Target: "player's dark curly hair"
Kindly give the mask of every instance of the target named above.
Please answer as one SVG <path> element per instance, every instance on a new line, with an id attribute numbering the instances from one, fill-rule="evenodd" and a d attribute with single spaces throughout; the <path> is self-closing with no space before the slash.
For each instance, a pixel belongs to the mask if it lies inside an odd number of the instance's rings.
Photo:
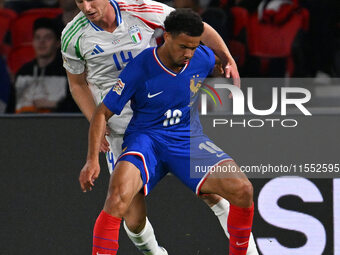
<path id="1" fill-rule="evenodd" d="M 176 36 L 181 33 L 183 33 L 190 36 L 200 36 L 203 32 L 204 26 L 201 17 L 191 9 L 177 9 L 169 14 L 166 19 L 164 23 L 165 27 L 165 31 L 171 33 L 171 34 Z"/>

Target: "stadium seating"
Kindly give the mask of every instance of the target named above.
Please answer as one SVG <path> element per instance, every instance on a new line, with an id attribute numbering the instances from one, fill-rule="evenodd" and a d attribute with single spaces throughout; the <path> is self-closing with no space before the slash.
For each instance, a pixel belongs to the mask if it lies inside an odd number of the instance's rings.
<path id="1" fill-rule="evenodd" d="M 8 31 L 10 26 L 11 20 L 6 17 L 5 17 L 1 15 L 0 16 L 0 42 L 2 42 L 5 36 L 5 35 Z"/>
<path id="2" fill-rule="evenodd" d="M 260 69 L 262 74 L 266 74 L 268 72 L 268 68 L 274 58 L 279 59 L 285 59 L 286 65 L 285 70 L 291 76 L 294 72 L 294 63 L 292 59 L 292 52 L 293 44 L 300 30 L 308 30 L 309 16 L 308 10 L 303 9 L 297 10 L 289 10 L 280 12 L 272 16 L 264 16 L 264 19 L 260 21 L 256 12 L 249 16 L 247 31 L 247 42 L 249 54 L 250 56 L 254 56 L 259 58 L 261 65 Z"/>
<path id="3" fill-rule="evenodd" d="M 303 29 L 304 20 L 304 16 L 297 13 L 291 16 L 284 24 L 280 25 L 275 24 L 271 23 L 266 23 L 259 21 L 256 13 L 249 16 L 249 19 L 247 33 L 249 52 L 251 55 L 265 57 L 286 57 L 290 56 L 293 42 L 299 30 Z"/>
<path id="4" fill-rule="evenodd" d="M 15 75 L 18 70 L 22 67 L 22 65 L 34 59 L 35 57 L 35 52 L 31 44 L 28 44 L 24 45 L 20 45 L 12 48 L 8 55 L 7 62 L 12 75 Z"/>
<path id="5" fill-rule="evenodd" d="M 31 43 L 33 38 L 33 25 L 35 20 L 43 17 L 50 18 L 54 18 L 62 13 L 62 10 L 58 8 L 40 8 L 28 10 L 22 13 L 12 24 L 10 29 L 11 33 L 13 47 L 19 46 L 19 45 L 27 43 Z"/>
<path id="6" fill-rule="evenodd" d="M 4 8 L 0 8 L 0 16 L 5 17 L 6 17 L 11 20 L 13 20 L 17 18 L 18 14 L 14 11 L 12 9 Z"/>
<path id="7" fill-rule="evenodd" d="M 10 9 L 5 8 L 1 8 L 0 11 L 0 55 L 7 56 L 10 50 L 11 46 L 6 42 L 5 41 L 6 34 L 9 32 L 11 25 L 11 24 L 17 17 L 18 16 L 16 12 Z"/>
<path id="8" fill-rule="evenodd" d="M 231 7 L 230 11 L 233 20 L 232 33 L 231 39 L 230 39 L 228 43 L 228 47 L 237 64 L 239 69 L 243 68 L 245 64 L 247 52 L 246 38 L 245 37 L 248 20 L 248 12 L 246 9 L 239 7 Z"/>
<path id="9" fill-rule="evenodd" d="M 17 17 L 17 13 L 10 9 L 9 9 L 4 8 L 0 9 L 0 42 L 2 42 L 6 33 L 7 33 L 10 27 L 12 21 L 16 19 Z"/>

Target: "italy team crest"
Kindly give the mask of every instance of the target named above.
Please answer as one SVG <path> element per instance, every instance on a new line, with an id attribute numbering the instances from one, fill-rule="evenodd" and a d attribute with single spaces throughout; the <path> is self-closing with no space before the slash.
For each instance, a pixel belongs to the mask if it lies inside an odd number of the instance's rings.
<path id="1" fill-rule="evenodd" d="M 132 40 L 135 44 L 139 44 L 140 43 L 142 39 L 142 35 L 140 30 L 138 26 L 137 25 L 133 25 L 135 26 L 130 27 L 128 31 L 129 31 L 129 34 Z"/>

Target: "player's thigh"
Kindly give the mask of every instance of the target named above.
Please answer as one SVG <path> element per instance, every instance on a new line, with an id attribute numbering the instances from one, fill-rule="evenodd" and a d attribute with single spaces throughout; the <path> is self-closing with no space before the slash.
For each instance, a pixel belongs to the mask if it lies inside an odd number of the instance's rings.
<path id="1" fill-rule="evenodd" d="M 161 166 L 162 164 L 158 155 L 157 150 L 157 142 L 155 142 L 155 138 L 147 134 L 142 133 L 140 134 L 132 134 L 124 138 L 123 149 L 122 154 L 118 157 L 118 162 L 123 161 L 128 161 L 135 165 L 139 169 L 142 180 L 144 185 L 143 188 L 144 194 L 147 195 L 168 172 Z"/>
<path id="2" fill-rule="evenodd" d="M 253 189 L 252 185 L 246 176 L 242 173 L 234 161 L 226 161 L 221 164 L 225 169 L 225 173 L 217 172 L 213 172 L 208 175 L 202 186 L 200 190 L 201 193 L 214 193 L 219 195 L 228 200 L 232 204 L 242 207 L 250 207 L 252 203 L 253 199 Z"/>
<path id="3" fill-rule="evenodd" d="M 108 196 L 109 200 L 113 200 L 112 203 L 117 203 L 117 200 L 122 200 L 120 201 L 124 203 L 130 205 L 132 200 L 142 187 L 143 183 L 139 169 L 135 165 L 130 162 L 126 161 L 119 161 L 115 167 L 114 171 L 110 178 L 109 188 L 108 192 Z"/>
<path id="4" fill-rule="evenodd" d="M 211 167 L 217 165 L 226 160 L 231 161 L 232 160 L 229 155 L 225 153 L 219 148 L 206 136 L 202 134 L 202 135 L 197 136 L 190 138 L 190 142 L 185 146 L 177 146 L 176 149 L 170 148 L 170 155 L 172 155 L 169 159 L 170 171 L 188 187 L 194 192 L 198 195 L 200 194 L 200 189 L 207 177 L 210 172 Z"/>
<path id="5" fill-rule="evenodd" d="M 244 173 L 240 171 L 240 169 L 236 163 L 232 160 L 225 160 L 218 165 L 211 169 L 210 173 L 206 177 L 200 191 L 204 194 L 205 193 L 214 193 L 219 194 L 227 192 L 232 194 L 237 192 L 240 188 L 241 185 L 249 183 L 249 181 L 247 177 Z"/>

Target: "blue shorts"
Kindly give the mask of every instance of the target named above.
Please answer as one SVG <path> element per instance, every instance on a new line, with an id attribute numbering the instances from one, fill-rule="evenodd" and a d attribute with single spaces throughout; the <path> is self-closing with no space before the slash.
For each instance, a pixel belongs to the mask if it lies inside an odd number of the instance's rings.
<path id="1" fill-rule="evenodd" d="M 124 137 L 124 142 L 122 146 L 123 151 L 117 161 L 128 161 L 135 165 L 140 170 L 142 179 L 144 184 L 144 194 L 147 195 L 168 172 L 172 173 L 183 183 L 199 196 L 200 190 L 209 173 L 209 167 L 217 165 L 227 160 L 232 160 L 229 155 L 225 153 L 212 142 L 208 137 L 203 134 L 189 138 L 181 139 L 159 134 L 134 133 Z"/>

